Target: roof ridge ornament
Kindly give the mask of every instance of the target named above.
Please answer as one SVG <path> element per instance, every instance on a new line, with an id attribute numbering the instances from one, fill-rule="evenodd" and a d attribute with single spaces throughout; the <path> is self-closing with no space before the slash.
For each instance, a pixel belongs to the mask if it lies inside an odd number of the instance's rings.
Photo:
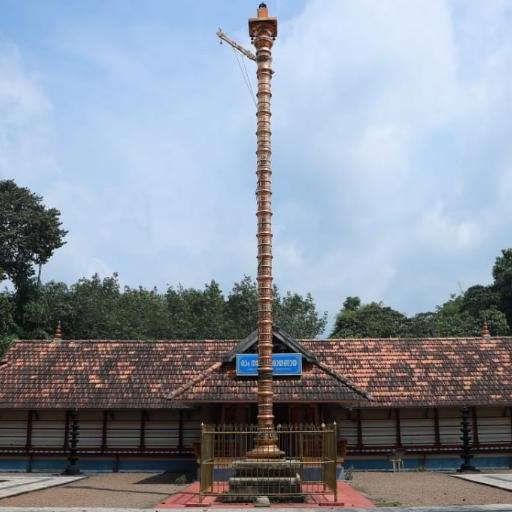
<path id="1" fill-rule="evenodd" d="M 481 336 L 484 338 L 488 338 L 491 336 L 490 333 L 488 326 L 487 320 L 485 319 L 484 319 L 481 332 Z"/>
<path id="2" fill-rule="evenodd" d="M 62 333 L 61 326 L 61 322 L 62 321 L 58 320 L 56 328 L 54 333 L 53 340 L 54 341 L 58 341 L 62 340 Z"/>

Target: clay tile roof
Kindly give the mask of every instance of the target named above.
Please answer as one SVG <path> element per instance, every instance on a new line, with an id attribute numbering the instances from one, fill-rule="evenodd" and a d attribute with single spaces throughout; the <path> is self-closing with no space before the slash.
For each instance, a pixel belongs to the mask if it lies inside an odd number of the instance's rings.
<path id="1" fill-rule="evenodd" d="M 240 340 L 162 341 L 17 341 L 5 355 L 6 364 L 0 365 L 0 408 L 166 408 L 201 401 L 255 401 L 256 379 L 236 377 L 233 363 L 226 362 L 225 357 Z M 512 404 L 512 338 L 454 338 L 413 340 L 392 339 L 350 340 L 303 340 L 299 343 L 316 358 L 304 365 L 303 377 L 275 378 L 276 402 L 306 401 L 340 402 L 368 406 L 396 406 L 470 404 Z"/>
<path id="2" fill-rule="evenodd" d="M 338 373 L 347 377 L 356 385 L 371 394 L 372 400 L 367 406 L 394 406 L 474 404 L 512 404 L 512 338 L 478 338 L 391 339 L 302 340 L 301 344 L 316 353 L 321 361 Z"/>
<path id="3" fill-rule="evenodd" d="M 326 371 L 314 363 L 310 366 L 305 366 L 301 377 L 292 377 L 274 378 L 275 402 L 313 401 L 355 403 L 367 400 L 366 393 L 350 386 L 335 374 Z M 185 403 L 194 401 L 215 402 L 229 402 L 234 401 L 257 402 L 257 382 L 255 378 L 236 378 L 233 368 L 227 369 L 218 364 L 211 367 L 190 382 L 172 393 L 170 398 Z"/>
<path id="4" fill-rule="evenodd" d="M 238 341 L 145 341 L 85 340 L 81 341 L 17 341 L 5 355 L 6 363 L 0 367 L 0 408 L 12 407 L 27 408 L 158 408 L 175 405 L 167 398 L 169 392 L 197 375 L 200 371 L 216 362 L 219 357 L 235 345 Z"/>

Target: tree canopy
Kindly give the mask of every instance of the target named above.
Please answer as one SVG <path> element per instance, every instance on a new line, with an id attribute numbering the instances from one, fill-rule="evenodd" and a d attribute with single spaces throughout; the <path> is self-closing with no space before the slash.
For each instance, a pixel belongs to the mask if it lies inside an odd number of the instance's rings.
<path id="1" fill-rule="evenodd" d="M 347 297 L 341 310 L 337 315 L 334 327 L 331 333 L 331 338 L 346 337 L 362 338 L 377 337 L 405 337 L 414 338 L 437 337 L 475 336 L 481 335 L 482 323 L 486 320 L 492 335 L 508 335 L 512 332 L 504 309 L 502 295 L 496 284 L 488 286 L 476 285 L 469 288 L 463 293 L 457 296 L 452 296 L 449 300 L 432 312 L 425 312 L 409 317 L 381 303 L 361 304 L 359 297 Z"/>
<path id="2" fill-rule="evenodd" d="M 24 307 L 20 325 L 15 325 L 11 313 L 14 298 L 7 291 L 0 295 L 0 329 L 5 333 L 11 331 L 24 338 L 48 338 L 52 336 L 58 321 L 62 324 L 63 335 L 69 339 L 239 339 L 251 333 L 257 327 L 256 302 L 256 283 L 247 276 L 234 285 L 226 298 L 217 282 L 212 281 L 201 288 L 169 287 L 163 294 L 156 289 L 121 287 L 118 276 L 114 275 L 102 279 L 97 274 L 89 278 L 83 278 L 69 287 L 64 283 L 50 281 L 38 287 Z M 276 313 L 276 323 L 296 337 L 315 337 L 323 332 L 326 322 L 326 313 L 320 315 L 311 295 L 302 296 L 296 293 L 287 292 L 282 298 L 276 287 L 274 293 L 274 306 Z"/>
<path id="3" fill-rule="evenodd" d="M 512 326 L 512 248 L 509 248 L 502 251 L 502 254 L 496 260 L 492 271 L 494 280 L 493 288 L 498 297 L 497 306 L 505 315 L 510 326 Z"/>
<path id="4" fill-rule="evenodd" d="M 34 275 L 34 265 L 42 265 L 46 263 L 56 249 L 64 245 L 64 238 L 67 232 L 61 228 L 60 213 L 57 209 L 44 207 L 43 199 L 26 188 L 17 186 L 13 180 L 0 180 L 0 281 L 9 279 L 18 291 L 25 286 Z"/>

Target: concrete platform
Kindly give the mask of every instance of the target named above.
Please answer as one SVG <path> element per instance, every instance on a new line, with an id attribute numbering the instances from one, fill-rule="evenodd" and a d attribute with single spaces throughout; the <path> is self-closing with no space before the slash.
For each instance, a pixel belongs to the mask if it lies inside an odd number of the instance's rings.
<path id="1" fill-rule="evenodd" d="M 303 484 L 302 488 L 303 492 L 306 496 L 306 501 L 299 503 L 272 503 L 269 508 L 282 510 L 289 509 L 295 512 L 298 510 L 328 510 L 344 508 L 355 508 L 374 509 L 375 505 L 367 498 L 357 491 L 347 483 L 337 481 L 338 500 L 334 503 L 334 496 L 328 492 L 316 494 L 308 494 L 308 484 Z M 158 509 L 173 509 L 194 508 L 204 510 L 210 508 L 216 511 L 223 509 L 231 512 L 238 510 L 252 509 L 256 508 L 255 503 L 251 502 L 231 504 L 226 503 L 217 496 L 204 496 L 201 501 L 199 491 L 199 483 L 195 482 L 181 492 L 170 496 L 164 501 L 155 506 Z"/>
<path id="2" fill-rule="evenodd" d="M 457 474 L 451 475 L 465 480 L 490 486 L 509 491 L 512 491 L 512 473 L 493 473 L 489 474 L 483 473 L 470 473 L 466 474 Z M 512 495 L 511 500 L 512 502 Z"/>
<path id="3" fill-rule="evenodd" d="M 42 474 L 31 476 L 23 475 L 17 476 L 0 474 L 0 499 L 39 490 L 62 485 L 85 478 L 85 476 L 66 476 Z"/>

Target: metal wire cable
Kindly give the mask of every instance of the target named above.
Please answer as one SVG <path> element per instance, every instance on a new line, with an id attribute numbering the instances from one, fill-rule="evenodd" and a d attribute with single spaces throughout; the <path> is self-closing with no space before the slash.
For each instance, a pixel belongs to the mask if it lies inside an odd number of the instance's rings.
<path id="1" fill-rule="evenodd" d="M 250 95 L 255 107 L 257 107 L 257 103 L 253 88 L 244 61 L 240 62 L 240 57 L 235 49 L 236 48 L 232 48 L 237 62 L 242 75 L 243 80 Z"/>

